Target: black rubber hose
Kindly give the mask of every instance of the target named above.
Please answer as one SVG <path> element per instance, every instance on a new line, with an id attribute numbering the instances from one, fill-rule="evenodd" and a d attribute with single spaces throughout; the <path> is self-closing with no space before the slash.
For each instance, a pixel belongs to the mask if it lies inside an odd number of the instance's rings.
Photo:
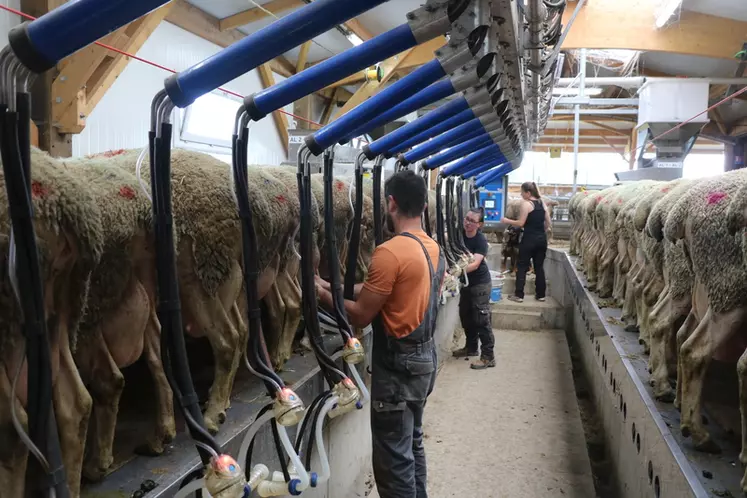
<path id="1" fill-rule="evenodd" d="M 285 482 L 288 483 L 290 480 L 290 475 L 288 469 L 287 457 L 284 453 L 278 430 L 277 421 L 274 417 L 271 421 L 271 426 L 273 437 L 274 442 L 276 449 L 278 457 L 284 477 Z"/>
<path id="2" fill-rule="evenodd" d="M 343 290 L 340 281 L 340 273 L 334 222 L 333 172 L 333 160 L 331 155 L 325 153 L 323 159 L 324 214 L 325 243 L 330 277 L 330 286 L 333 302 L 334 317 L 339 331 L 345 343 L 352 338 L 353 332 L 348 320 L 344 305 Z"/>
<path id="3" fill-rule="evenodd" d="M 426 199 L 426 208 L 423 214 L 423 223 L 425 232 L 433 239 L 433 233 L 431 227 L 430 212 L 428 204 L 429 204 L 429 199 Z M 424 181 L 427 187 L 427 183 L 428 171 L 424 169 L 421 173 Z"/>
<path id="4" fill-rule="evenodd" d="M 315 428 L 318 422 L 321 411 L 325 404 L 332 395 L 329 391 L 326 396 L 324 396 L 321 402 L 317 405 L 316 409 L 313 414 L 312 426 L 311 424 L 309 431 L 310 433 L 307 442 L 307 448 L 305 458 L 305 465 L 306 469 L 310 471 L 311 465 L 311 457 L 313 449 L 315 437 Z"/>
<path id="5" fill-rule="evenodd" d="M 244 463 L 244 469 L 246 478 L 249 479 L 252 467 L 251 462 L 253 453 L 254 445 L 258 433 L 255 433 L 252 439 L 248 448 L 246 459 Z M 271 403 L 260 409 L 255 418 L 254 423 L 255 423 L 267 412 L 273 408 L 273 404 Z"/>
<path id="6" fill-rule="evenodd" d="M 314 271 L 313 267 L 311 197 L 311 183 L 310 175 L 302 156 L 305 149 L 300 147 L 298 161 L 297 178 L 300 206 L 300 237 L 302 304 L 302 314 L 311 345 L 321 369 L 330 386 L 334 386 L 346 377 L 337 367 L 335 363 L 325 351 L 317 313 L 317 304 Z"/>
<path id="7" fill-rule="evenodd" d="M 355 162 L 354 176 L 355 186 L 355 197 L 353 225 L 348 248 L 346 270 L 344 281 L 344 295 L 345 299 L 354 300 L 354 288 L 356 281 L 357 260 L 360 247 L 360 234 L 362 217 L 363 199 L 363 180 L 362 163 L 364 155 L 360 153 Z"/>
<path id="8" fill-rule="evenodd" d="M 454 223 L 453 216 L 454 212 L 453 201 L 453 177 L 446 177 L 446 229 L 448 233 L 448 242 L 451 252 L 455 259 L 459 259 L 462 255 L 458 247 L 458 234 L 454 227 Z"/>
<path id="9" fill-rule="evenodd" d="M 382 164 L 380 160 L 382 158 L 377 158 L 373 168 L 373 208 L 375 240 L 375 245 L 378 246 L 383 243 L 383 230 L 382 203 L 381 193 L 382 173 Z"/>
<path id="10" fill-rule="evenodd" d="M 461 177 L 455 181 L 457 181 L 457 224 L 456 228 L 459 235 L 459 242 L 461 245 L 462 252 L 465 253 L 469 252 L 466 246 L 464 238 L 464 233 L 462 229 L 460 229 L 459 224 L 463 222 L 465 214 L 463 205 L 464 191 L 463 189 L 464 181 Z"/>
<path id="11" fill-rule="evenodd" d="M 443 177 L 438 174 L 436 185 L 436 232 L 437 242 L 444 252 L 445 257 L 450 266 L 454 265 L 454 260 L 451 254 L 448 246 L 445 241 L 445 233 L 443 207 L 442 188 Z"/>
<path id="12" fill-rule="evenodd" d="M 253 368 L 268 379 L 262 378 L 269 395 L 274 398 L 279 388 L 284 387 L 284 383 L 271 367 L 264 343 L 258 289 L 259 270 L 257 263 L 258 246 L 251 205 L 248 193 L 248 181 L 246 160 L 248 136 L 248 128 L 241 126 L 241 138 L 237 136 L 233 141 L 233 177 L 238 209 L 242 230 L 242 248 L 244 285 L 247 303 L 250 357 L 254 360 Z M 237 120 L 241 121 L 241 117 L 237 116 Z"/>
<path id="13" fill-rule="evenodd" d="M 209 446 L 217 453 L 221 452 L 220 445 L 204 430 L 204 422 L 190 373 L 184 340 L 174 247 L 170 175 L 171 177 L 170 148 L 172 128 L 170 124 L 164 122 L 161 127 L 161 136 L 155 139 L 154 148 L 155 164 L 151 167 L 153 175 L 151 179 L 153 195 L 158 301 L 158 308 L 157 312 L 162 329 L 161 333 L 166 335 L 162 352 L 164 367 L 169 370 L 169 379 L 186 421 L 192 438 Z M 196 447 L 204 465 L 210 461 L 210 454 L 201 447 Z"/>
<path id="14" fill-rule="evenodd" d="M 23 320 L 23 330 L 26 340 L 27 380 L 27 405 L 29 436 L 34 445 L 38 447 L 49 463 L 51 472 L 60 471 L 60 476 L 64 477 L 52 403 L 51 361 L 43 301 L 43 287 L 33 220 L 33 207 L 30 193 L 31 179 L 28 161 L 28 150 L 24 155 L 19 138 L 23 139 L 18 127 L 29 126 L 29 107 L 22 109 L 24 116 L 2 109 L 0 147 L 13 232 L 16 245 L 16 276 Z M 39 461 L 32 459 L 27 468 L 26 477 L 28 488 L 47 490 L 53 488 L 64 496 L 68 496 L 67 487 L 63 481 L 62 486 L 55 485 Z M 41 486 L 39 476 L 46 476 Z"/>

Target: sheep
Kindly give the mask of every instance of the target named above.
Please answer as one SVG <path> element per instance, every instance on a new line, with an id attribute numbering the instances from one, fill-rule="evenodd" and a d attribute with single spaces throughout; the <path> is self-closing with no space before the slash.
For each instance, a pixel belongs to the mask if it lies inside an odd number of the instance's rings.
<path id="1" fill-rule="evenodd" d="M 86 436 L 92 405 L 91 397 L 85 387 L 73 359 L 73 353 L 78 343 L 78 328 L 84 314 L 91 273 L 101 256 L 103 242 L 101 217 L 96 205 L 85 186 L 66 172 L 55 159 L 33 147 L 30 154 L 31 171 L 31 199 L 34 207 L 35 229 L 40 259 L 40 267 L 45 296 L 44 309 L 47 321 L 52 371 L 52 399 L 70 496 L 79 497 Z M 20 312 L 11 288 L 7 271 L 10 224 L 4 176 L 0 170 L 0 298 L 0 412 L 0 490 L 9 496 L 23 496 L 27 452 L 17 435 L 11 422 L 10 405 L 14 402 L 22 425 L 26 425 L 26 370 L 22 367 L 15 399 L 11 399 L 11 385 L 24 349 Z"/>
<path id="2" fill-rule="evenodd" d="M 609 188 L 602 191 L 593 198 L 583 203 L 586 210 L 584 214 L 584 219 L 590 228 L 586 242 L 587 247 L 584 251 L 584 264 L 587 274 L 588 288 L 593 291 L 596 287 L 598 272 L 598 266 L 601 254 L 602 243 L 600 229 L 596 212 L 600 207 L 608 196 L 614 195 L 615 191 L 614 188 Z"/>
<path id="3" fill-rule="evenodd" d="M 739 349 L 741 356 L 737 364 L 740 386 L 744 385 L 747 359 L 743 348 L 729 342 L 742 339 L 740 332 L 747 323 L 747 309 L 743 304 L 747 289 L 747 269 L 742 258 L 742 239 L 729 234 L 726 213 L 730 202 L 747 183 L 747 170 L 738 170 L 699 182 L 687 191 L 675 204 L 665 224 L 664 235 L 672 244 L 684 239 L 694 272 L 693 311 L 699 324 L 690 334 L 682 327 L 676 336 L 679 350 L 677 397 L 681 407 L 681 431 L 685 437 L 691 436 L 696 449 L 707 452 L 718 452 L 719 448 L 703 425 L 701 418 L 701 395 L 704 377 L 711 358 Z M 743 445 L 739 460 L 747 465 L 747 436 L 743 434 Z M 742 423 L 747 424 L 747 400 L 743 394 L 741 400 Z M 718 255 L 718 266 L 712 264 L 714 255 Z M 747 491 L 746 481 L 742 481 L 743 490 Z"/>
<path id="4" fill-rule="evenodd" d="M 581 205 L 582 201 L 599 192 L 592 190 L 587 190 L 573 195 L 569 202 L 569 217 L 571 221 L 571 225 L 570 254 L 576 256 L 580 256 L 581 246 L 581 241 L 584 237 L 586 226 L 583 222 L 583 218 L 581 210 Z"/>
<path id="5" fill-rule="evenodd" d="M 666 300 L 652 312 L 650 368 L 651 366 L 651 384 L 654 389 L 654 397 L 660 401 L 671 402 L 675 397 L 669 382 L 669 378 L 676 376 L 677 354 L 675 347 L 677 331 L 684 325 L 691 327 L 693 319 L 688 319 L 692 305 L 692 282 L 693 278 L 684 249 L 684 241 L 681 240 L 674 244 L 663 237 L 663 229 L 665 221 L 675 202 L 693 185 L 692 181 L 682 180 L 665 194 L 654 206 L 646 222 L 645 231 L 647 235 L 662 243 L 664 247 L 664 263 L 663 267 L 667 290 Z M 670 364 L 674 365 L 674 372 L 670 368 Z"/>
<path id="6" fill-rule="evenodd" d="M 176 232 L 177 268 L 185 332 L 192 337 L 208 337 L 215 359 L 215 374 L 204 416 L 206 428 L 215 434 L 225 419 L 234 378 L 247 341 L 248 329 L 244 322 L 240 297 L 243 284 L 242 272 L 241 229 L 229 168 L 225 164 L 209 155 L 175 148 L 171 154 L 174 223 Z M 259 298 L 266 296 L 276 279 L 283 249 L 287 247 L 297 221 L 285 215 L 291 197 L 298 195 L 261 168 L 252 167 L 247 169 L 247 180 L 254 224 L 258 240 L 257 266 L 259 270 L 258 287 Z M 142 168 L 144 181 L 149 182 L 149 167 L 147 157 Z M 132 160 L 127 162 L 130 172 L 134 172 L 136 151 L 128 152 Z"/>
<path id="7" fill-rule="evenodd" d="M 150 204 L 134 176 L 122 168 L 121 162 L 131 160 L 131 156 L 107 155 L 100 157 L 62 161 L 66 171 L 85 185 L 101 214 L 103 230 L 103 246 L 101 260 L 93 271 L 87 305 L 87 313 L 81 325 L 79 346 L 75 355 L 75 362 L 93 398 L 95 423 L 93 442 L 84 470 L 85 478 L 94 481 L 101 479 L 113 462 L 113 443 L 120 397 L 124 388 L 124 378 L 120 369 L 130 365 L 144 355 L 154 382 L 157 401 L 155 430 L 141 451 L 150 454 L 162 454 L 165 444 L 174 439 L 176 431 L 173 408 L 173 395 L 164 372 L 160 352 L 160 326 L 156 313 L 155 262 L 153 255 L 152 212 Z"/>

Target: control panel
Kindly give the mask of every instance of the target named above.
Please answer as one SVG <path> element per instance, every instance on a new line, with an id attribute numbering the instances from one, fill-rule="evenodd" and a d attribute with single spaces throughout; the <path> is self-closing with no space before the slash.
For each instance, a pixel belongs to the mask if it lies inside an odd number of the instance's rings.
<path id="1" fill-rule="evenodd" d="M 507 189 L 507 177 L 503 177 L 498 182 L 489 184 L 484 187 L 480 190 L 480 194 L 479 201 L 485 212 L 485 221 L 486 225 L 497 225 L 503 216 L 505 207 L 505 201 Z"/>

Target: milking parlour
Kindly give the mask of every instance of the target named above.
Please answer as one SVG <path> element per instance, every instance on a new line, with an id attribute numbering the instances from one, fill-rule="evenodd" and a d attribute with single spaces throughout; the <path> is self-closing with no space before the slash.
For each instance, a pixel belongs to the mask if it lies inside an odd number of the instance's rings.
<path id="1" fill-rule="evenodd" d="M 282 496 L 321 498 L 548 498 L 699 498 L 747 496 L 747 29 L 747 3 L 731 0 L 0 0 L 0 151 L 0 498 L 240 498 Z"/>

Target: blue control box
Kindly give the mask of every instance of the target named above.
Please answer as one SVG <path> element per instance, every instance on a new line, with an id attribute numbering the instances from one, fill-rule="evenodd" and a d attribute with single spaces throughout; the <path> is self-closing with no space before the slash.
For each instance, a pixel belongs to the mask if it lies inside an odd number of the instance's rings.
<path id="1" fill-rule="evenodd" d="M 504 177 L 494 183 L 489 184 L 483 187 L 480 191 L 479 198 L 480 206 L 484 208 L 485 214 L 485 223 L 489 225 L 497 225 L 500 221 L 504 214 L 507 195 L 507 177 Z"/>

